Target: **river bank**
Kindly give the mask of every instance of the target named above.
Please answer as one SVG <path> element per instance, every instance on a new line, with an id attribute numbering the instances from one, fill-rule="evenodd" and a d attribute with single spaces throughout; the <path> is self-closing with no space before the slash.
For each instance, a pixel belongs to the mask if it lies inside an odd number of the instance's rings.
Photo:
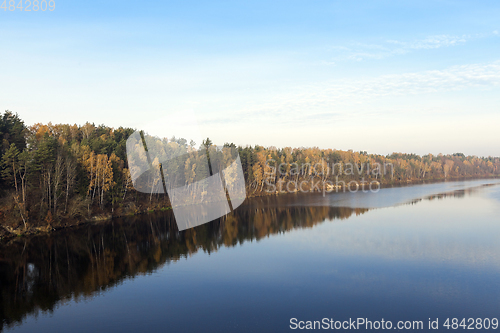
<path id="1" fill-rule="evenodd" d="M 26 228 L 20 222 L 17 228 L 6 225 L 1 225 L 0 232 L 0 242 L 5 243 L 17 237 L 26 237 L 40 234 L 44 234 L 79 226 L 86 224 L 94 224 L 103 223 L 116 218 L 131 216 L 137 216 L 164 211 L 172 210 L 167 199 L 162 204 L 157 202 L 154 206 L 148 205 L 144 205 L 134 206 L 134 209 L 123 214 L 124 210 L 104 211 L 89 217 L 84 217 L 72 219 L 65 219 L 58 221 L 52 221 L 52 223 L 33 225 L 28 224 Z M 414 180 L 397 181 L 382 183 L 376 182 L 380 189 L 405 187 L 419 185 L 442 183 L 450 182 L 479 180 L 488 179 L 500 179 L 497 175 L 489 177 L 466 177 L 442 179 Z M 285 191 L 272 193 L 264 191 L 254 192 L 247 190 L 247 199 L 257 197 L 276 196 L 291 195 L 304 192 L 295 191 L 289 192 Z M 353 186 L 351 183 L 351 187 L 344 186 L 330 188 L 326 194 L 352 192 L 367 190 L 367 185 L 362 185 Z M 306 193 L 318 193 L 309 191 Z"/>

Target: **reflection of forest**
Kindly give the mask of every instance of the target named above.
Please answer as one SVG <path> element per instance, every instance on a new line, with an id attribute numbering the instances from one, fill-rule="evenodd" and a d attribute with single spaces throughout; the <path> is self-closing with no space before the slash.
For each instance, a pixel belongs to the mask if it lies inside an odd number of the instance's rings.
<path id="1" fill-rule="evenodd" d="M 413 200 L 405 204 L 415 204 L 422 201 L 423 200 L 429 200 L 429 201 L 442 199 L 450 197 L 461 198 L 465 197 L 466 195 L 470 195 L 476 193 L 481 190 L 487 187 L 489 187 L 497 185 L 498 184 L 484 184 L 482 185 L 473 187 L 460 190 L 458 190 L 447 192 L 431 195 Z"/>
<path id="2" fill-rule="evenodd" d="M 367 209 L 317 207 L 259 208 L 261 205 L 254 206 L 248 205 L 220 219 L 179 233 L 171 212 L 167 212 L 114 220 L 103 225 L 89 225 L 75 229 L 62 231 L 54 234 L 13 241 L 0 249 L 0 265 L 1 307 L 0 316 L 3 327 L 22 320 L 25 315 L 42 310 L 52 310 L 58 302 L 73 297 L 87 297 L 98 291 L 111 287 L 125 278 L 152 271 L 164 264 L 195 253 L 200 249 L 210 253 L 218 250 L 220 246 L 233 246 L 249 240 L 259 239 L 271 234 L 280 233 L 297 228 L 311 227 L 327 219 L 345 219 L 354 214 L 363 214 Z"/>
<path id="3" fill-rule="evenodd" d="M 299 206 L 284 197 L 273 198 L 253 198 L 232 213 L 212 222 L 179 233 L 171 211 L 121 219 L 116 219 L 109 223 L 98 225 L 86 225 L 80 228 L 68 229 L 52 234 L 24 239 L 18 239 L 0 247 L 0 286 L 1 290 L 0 317 L 2 321 L 2 328 L 20 321 L 28 314 L 43 310 L 52 310 L 57 303 L 72 298 L 84 298 L 113 286 L 126 278 L 152 271 L 163 265 L 195 253 L 200 249 L 206 252 L 215 252 L 222 246 L 234 246 L 249 240 L 258 240 L 269 235 L 280 233 L 299 228 L 309 228 L 325 220 L 344 219 L 364 213 L 369 209 L 357 209 L 333 207 L 310 207 Z M 475 189 L 443 194 L 425 198 L 429 200 L 451 196 L 461 197 Z"/>

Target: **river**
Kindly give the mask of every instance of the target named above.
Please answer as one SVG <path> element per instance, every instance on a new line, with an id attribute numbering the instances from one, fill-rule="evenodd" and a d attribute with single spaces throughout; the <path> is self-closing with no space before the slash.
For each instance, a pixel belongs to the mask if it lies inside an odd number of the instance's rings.
<path id="1" fill-rule="evenodd" d="M 363 318 L 373 321 L 422 321 L 426 332 L 429 322 L 438 319 L 441 332 L 447 318 L 491 319 L 500 317 L 500 180 L 476 180 L 380 189 L 378 193 L 293 194 L 249 199 L 231 214 L 193 229 L 179 232 L 171 212 L 116 219 L 106 223 L 92 224 L 29 238 L 18 238 L 0 246 L 1 331 L 8 332 L 285 332 L 300 322 L 330 320 L 345 321 Z"/>

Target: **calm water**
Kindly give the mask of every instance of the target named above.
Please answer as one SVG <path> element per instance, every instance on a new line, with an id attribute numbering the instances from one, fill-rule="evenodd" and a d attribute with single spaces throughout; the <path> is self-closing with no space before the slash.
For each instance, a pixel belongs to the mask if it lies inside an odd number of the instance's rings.
<path id="1" fill-rule="evenodd" d="M 170 213 L 117 220 L 107 224 L 88 226 L 30 239 L 20 239 L 0 247 L 0 282 L 1 294 L 0 315 L 3 331 L 14 332 L 261 332 L 290 331 L 290 317 L 305 320 L 364 318 L 371 320 L 422 320 L 427 327 L 428 319 L 440 318 L 440 324 L 447 318 L 500 318 L 500 186 L 482 186 L 499 180 L 456 182 L 385 189 L 376 194 L 290 195 L 249 200 L 232 214 L 222 219 L 179 233 Z"/>

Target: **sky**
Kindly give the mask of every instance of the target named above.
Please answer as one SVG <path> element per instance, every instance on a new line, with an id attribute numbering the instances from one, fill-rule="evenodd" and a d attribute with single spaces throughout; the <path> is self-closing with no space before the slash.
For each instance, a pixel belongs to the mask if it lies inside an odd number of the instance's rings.
<path id="1" fill-rule="evenodd" d="M 69 1 L 55 0 L 55 11 L 0 11 L 0 109 L 16 112 L 30 125 L 37 123 L 90 123 L 141 128 L 152 122 L 168 121 L 170 115 L 194 112 L 204 136 L 208 136 L 216 143 L 233 142 L 240 145 L 257 145 L 283 147 L 318 147 L 386 154 L 394 152 L 446 154 L 458 152 L 481 156 L 500 156 L 500 141 L 497 134 L 500 122 L 500 1 L 254 1 L 248 2 L 226 1 Z"/>

